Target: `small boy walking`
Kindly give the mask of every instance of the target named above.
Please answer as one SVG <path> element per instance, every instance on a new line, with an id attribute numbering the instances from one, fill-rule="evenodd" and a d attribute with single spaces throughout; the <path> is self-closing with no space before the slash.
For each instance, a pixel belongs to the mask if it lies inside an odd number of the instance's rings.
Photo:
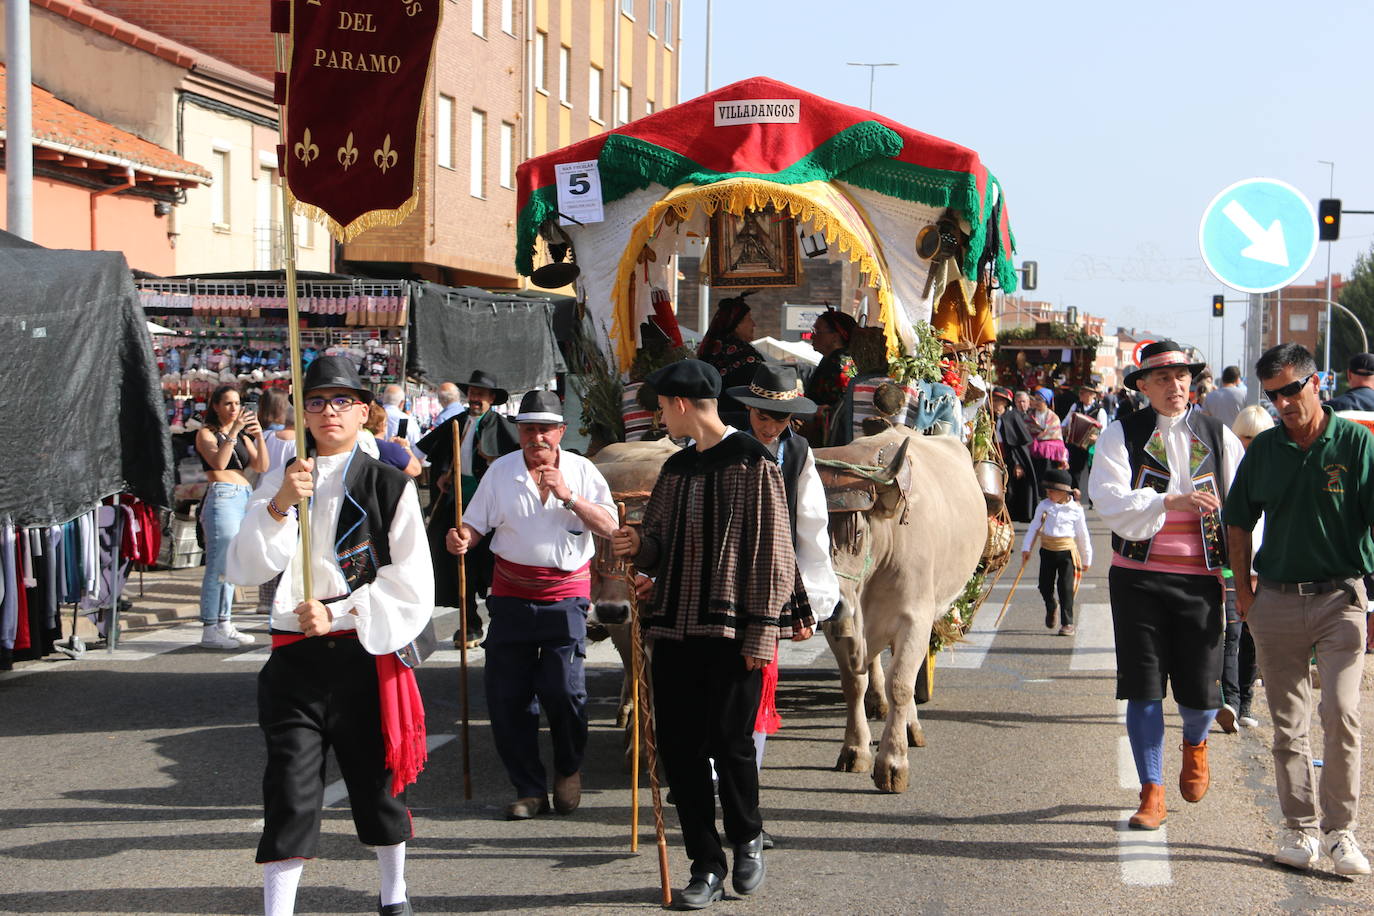
<path id="1" fill-rule="evenodd" d="M 1045 626 L 1053 630 L 1058 614 L 1059 636 L 1072 636 L 1075 632 L 1073 606 L 1076 578 L 1091 566 L 1092 550 L 1082 506 L 1075 498 L 1070 473 L 1058 468 L 1045 471 L 1044 480 L 1045 495 L 1036 508 L 1034 517 L 1025 535 L 1022 551 L 1023 564 L 1027 561 L 1037 536 L 1041 540 L 1040 554 L 1039 590 L 1044 599 L 1046 609 Z"/>

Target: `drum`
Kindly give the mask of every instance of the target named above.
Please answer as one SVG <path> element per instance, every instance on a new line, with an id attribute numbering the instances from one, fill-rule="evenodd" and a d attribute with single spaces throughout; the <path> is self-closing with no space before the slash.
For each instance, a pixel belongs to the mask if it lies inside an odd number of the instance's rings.
<path id="1" fill-rule="evenodd" d="M 1085 450 L 1091 447 L 1097 439 L 1102 429 L 1101 423 L 1089 415 L 1076 411 L 1070 414 L 1065 439 L 1068 444 Z"/>

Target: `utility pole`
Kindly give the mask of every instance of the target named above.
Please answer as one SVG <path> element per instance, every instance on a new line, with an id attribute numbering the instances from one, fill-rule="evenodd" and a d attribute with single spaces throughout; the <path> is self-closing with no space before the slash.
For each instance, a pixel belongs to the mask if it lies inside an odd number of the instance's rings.
<path id="1" fill-rule="evenodd" d="M 703 93 L 709 92 L 711 88 L 712 29 L 712 0 L 706 0 L 705 54 L 704 81 Z"/>
<path id="2" fill-rule="evenodd" d="M 30 4 L 24 0 L 8 0 L 5 4 L 7 86 L 6 91 L 7 119 L 6 129 L 7 227 L 9 232 L 26 240 L 33 241 L 32 193 L 33 188 L 32 110 L 30 39 Z"/>
<path id="3" fill-rule="evenodd" d="M 1330 374 L 1331 366 L 1331 345 L 1333 313 L 1329 301 L 1332 297 L 1331 261 L 1332 244 L 1329 240 L 1326 244 L 1327 255 L 1326 278 L 1326 292 L 1325 297 L 1328 301 L 1326 308 L 1326 327 L 1324 343 L 1324 371 Z M 1334 198 L 1334 162 L 1319 159 L 1319 164 L 1325 164 L 1329 166 L 1329 197 Z"/>
<path id="4" fill-rule="evenodd" d="M 894 67 L 900 65 L 896 63 L 866 63 L 850 62 L 846 65 L 860 67 L 868 67 L 870 70 L 870 81 L 868 105 L 868 109 L 872 112 L 874 103 L 874 85 L 876 68 L 881 67 Z"/>

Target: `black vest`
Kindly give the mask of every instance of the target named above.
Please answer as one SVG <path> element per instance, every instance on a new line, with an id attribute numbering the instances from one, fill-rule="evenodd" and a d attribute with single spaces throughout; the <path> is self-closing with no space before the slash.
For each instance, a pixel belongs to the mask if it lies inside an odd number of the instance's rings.
<path id="1" fill-rule="evenodd" d="M 795 550 L 797 546 L 797 517 L 799 498 L 799 484 L 801 473 L 811 446 L 804 437 L 787 430 L 779 443 L 786 443 L 780 468 L 784 483 L 789 515 Z"/>
<path id="2" fill-rule="evenodd" d="M 350 593 L 359 587 L 373 582 L 380 567 L 390 564 L 389 529 L 397 506 L 411 480 L 402 471 L 381 462 L 355 447 L 345 472 L 343 497 L 336 526 L 334 552 Z"/>
<path id="3" fill-rule="evenodd" d="M 1157 413 L 1153 408 L 1146 407 L 1118 419 L 1122 426 L 1130 473 L 1129 486 L 1133 489 L 1150 488 L 1162 493 L 1167 491 L 1172 472 L 1166 463 L 1150 453 L 1147 448 L 1156 429 Z M 1183 469 L 1196 483 L 1199 477 L 1211 473 L 1216 488 L 1213 492 L 1224 502 L 1226 495 L 1226 483 L 1222 474 L 1222 460 L 1225 445 L 1224 424 L 1191 405 L 1183 422 L 1189 427 L 1190 439 L 1195 439 L 1210 451 L 1195 468 Z M 1200 523 L 1206 562 L 1209 569 L 1217 569 L 1228 564 L 1224 528 L 1218 511 L 1201 517 Z M 1112 533 L 1112 547 L 1115 552 L 1128 559 L 1139 562 L 1148 560 L 1152 540 L 1130 541 Z"/>

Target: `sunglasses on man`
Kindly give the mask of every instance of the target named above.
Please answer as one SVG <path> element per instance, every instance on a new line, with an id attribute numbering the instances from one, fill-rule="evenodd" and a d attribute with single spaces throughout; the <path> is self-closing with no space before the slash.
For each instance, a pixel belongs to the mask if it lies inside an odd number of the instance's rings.
<path id="1" fill-rule="evenodd" d="M 1264 394 L 1269 401 L 1273 402 L 1276 398 L 1281 397 L 1288 399 L 1296 397 L 1313 377 L 1316 373 L 1315 372 L 1302 379 L 1288 384 L 1276 389 L 1262 389 Z"/>

